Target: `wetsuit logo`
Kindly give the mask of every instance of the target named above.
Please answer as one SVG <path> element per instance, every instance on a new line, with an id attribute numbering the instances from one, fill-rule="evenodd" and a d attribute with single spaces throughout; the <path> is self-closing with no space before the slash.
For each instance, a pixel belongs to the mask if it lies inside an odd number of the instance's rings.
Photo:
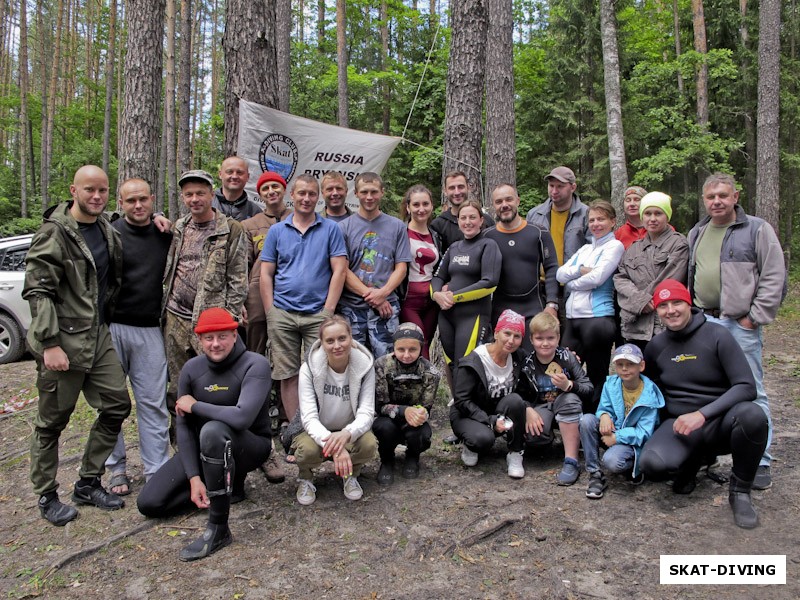
<path id="1" fill-rule="evenodd" d="M 508 242 L 508 246 L 510 247 L 514 247 L 515 245 L 515 240 L 509 240 Z"/>
<path id="2" fill-rule="evenodd" d="M 208 392 L 227 391 L 230 389 L 228 386 L 220 386 L 217 384 L 213 384 L 203 388 L 204 390 Z"/>
<path id="3" fill-rule="evenodd" d="M 469 255 L 457 255 L 453 257 L 453 262 L 461 266 L 469 266 L 470 260 L 470 259 Z"/>
<path id="4" fill-rule="evenodd" d="M 298 149 L 294 141 L 290 138 L 282 134 L 274 133 L 268 135 L 262 142 L 259 151 L 259 163 L 263 171 L 273 171 L 279 173 L 286 181 L 290 180 L 294 173 L 298 163 Z"/>
<path id="5" fill-rule="evenodd" d="M 671 357 L 671 361 L 678 363 L 684 362 L 690 360 L 696 360 L 697 356 L 693 354 L 679 354 L 672 358 Z"/>

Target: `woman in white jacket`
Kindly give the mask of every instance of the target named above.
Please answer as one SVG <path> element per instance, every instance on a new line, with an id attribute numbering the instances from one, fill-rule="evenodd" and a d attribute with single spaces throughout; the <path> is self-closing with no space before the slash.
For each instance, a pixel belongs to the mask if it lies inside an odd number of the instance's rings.
<path id="1" fill-rule="evenodd" d="M 371 430 L 375 415 L 374 405 L 375 381 L 372 354 L 352 338 L 350 325 L 343 317 L 336 315 L 324 320 L 320 326 L 320 339 L 313 344 L 299 375 L 299 409 L 304 430 L 293 439 L 292 446 L 299 470 L 297 500 L 301 505 L 310 505 L 316 500 L 316 489 L 312 482 L 312 470 L 326 460 L 333 460 L 336 475 L 343 478 L 344 496 L 350 500 L 359 500 L 364 493 L 357 479 L 363 465 L 374 458 L 377 448 L 377 441 Z"/>
<path id="2" fill-rule="evenodd" d="M 591 243 L 584 245 L 557 270 L 557 280 L 565 286 L 567 319 L 561 343 L 577 353 L 587 364 L 587 374 L 594 386 L 595 392 L 592 405 L 584 404 L 583 413 L 594 413 L 598 405 L 604 382 L 608 376 L 611 348 L 616 336 L 613 275 L 616 271 L 624 252 L 624 245 L 614 237 L 616 214 L 614 207 L 607 201 L 599 200 L 590 205 L 588 213 L 588 224 L 592 239 Z"/>

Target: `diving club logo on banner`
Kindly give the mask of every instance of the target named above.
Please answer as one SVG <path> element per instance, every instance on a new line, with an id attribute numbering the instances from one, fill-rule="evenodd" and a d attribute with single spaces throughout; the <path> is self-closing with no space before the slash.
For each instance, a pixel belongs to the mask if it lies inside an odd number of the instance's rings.
<path id="1" fill-rule="evenodd" d="M 263 171 L 272 171 L 278 173 L 288 182 L 294 174 L 298 163 L 298 150 L 297 146 L 292 139 L 282 134 L 272 133 L 267 136 L 261 143 L 258 156 L 260 165 Z"/>

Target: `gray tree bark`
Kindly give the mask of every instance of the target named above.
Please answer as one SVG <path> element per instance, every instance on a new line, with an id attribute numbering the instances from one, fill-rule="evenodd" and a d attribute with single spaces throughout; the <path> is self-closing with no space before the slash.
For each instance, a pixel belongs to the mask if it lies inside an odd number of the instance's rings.
<path id="1" fill-rule="evenodd" d="M 611 183 L 611 201 L 619 214 L 623 215 L 623 196 L 628 183 L 622 114 L 622 107 L 620 81 L 620 74 L 617 35 L 617 27 L 614 0 L 600 0 L 600 13 L 604 76 L 604 86 L 606 99 L 607 129 Z"/>
<path id="2" fill-rule="evenodd" d="M 757 148 L 756 199 L 756 214 L 768 222 L 778 231 L 780 200 L 779 107 L 780 75 L 780 42 L 781 4 L 780 0 L 762 0 L 760 4 L 759 21 L 758 72 Z"/>
<path id="3" fill-rule="evenodd" d="M 117 6 L 116 0 L 111 0 L 109 4 L 109 18 L 108 49 L 106 57 L 105 70 L 105 96 L 104 119 L 103 156 L 103 161 L 102 168 L 108 173 L 109 169 L 111 134 L 111 128 L 114 85 L 114 65 L 116 61 L 116 28 Z M 115 190 L 117 186 L 114 186 L 110 189 Z"/>
<path id="4" fill-rule="evenodd" d="M 445 118 L 443 176 L 448 172 L 458 170 L 466 173 L 472 193 L 478 198 L 482 187 L 481 174 L 482 114 L 486 52 L 487 18 L 485 0 L 454 0 L 451 4 L 451 24 L 452 32 L 446 91 L 446 109 Z"/>
<path id="5" fill-rule="evenodd" d="M 179 57 L 176 100 L 177 110 L 177 160 L 178 174 L 191 168 L 190 127 L 191 74 L 192 66 L 192 25 L 193 13 L 191 0 L 181 0 L 179 51 Z M 179 206 L 184 209 L 182 202 Z"/>
<path id="6" fill-rule="evenodd" d="M 223 47 L 226 63 L 225 94 L 225 135 L 224 152 L 226 157 L 236 154 L 238 143 L 239 119 L 239 99 L 246 99 L 276 109 L 278 100 L 275 33 L 276 16 L 274 3 L 262 2 L 250 2 L 246 0 L 228 0 L 226 8 L 226 26 L 223 38 Z"/>
<path id="7" fill-rule="evenodd" d="M 337 63 L 338 85 L 338 124 L 342 127 L 349 127 L 348 92 L 348 78 L 347 69 L 348 59 L 346 45 L 346 0 L 337 0 L 336 7 L 337 39 Z"/>
<path id="8" fill-rule="evenodd" d="M 181 213 L 181 203 L 178 198 L 177 185 L 176 125 L 176 71 L 175 50 L 177 17 L 176 12 L 176 0 L 166 0 L 167 4 L 166 13 L 166 60 L 164 94 L 164 126 L 162 140 L 162 147 L 164 155 L 166 186 L 162 185 L 159 188 L 159 195 L 166 192 L 168 212 L 171 218 L 176 219 Z"/>
<path id="9" fill-rule="evenodd" d="M 498 185 L 508 183 L 516 186 L 515 96 L 514 88 L 513 47 L 512 33 L 513 27 L 512 0 L 487 0 L 488 23 L 487 28 L 486 63 L 486 174 L 485 197 L 490 198 L 491 190 Z"/>
<path id="10" fill-rule="evenodd" d="M 149 182 L 156 182 L 157 151 L 160 133 L 160 118 L 159 104 L 161 99 L 163 54 L 162 47 L 164 24 L 164 0 L 128 0 L 126 4 L 126 14 L 128 38 L 123 74 L 125 85 L 122 101 L 123 105 L 120 133 L 119 177 L 121 181 L 133 177 L 140 177 Z"/>
<path id="11" fill-rule="evenodd" d="M 25 219 L 28 215 L 27 159 L 28 155 L 27 141 L 28 132 L 28 91 L 29 85 L 28 62 L 27 11 L 27 0 L 20 0 L 19 5 L 19 34 L 20 38 L 19 59 L 20 118 L 19 125 L 19 145 L 20 203 L 20 216 Z"/>
<path id="12" fill-rule="evenodd" d="M 291 55 L 290 57 L 291 43 L 290 36 L 292 24 L 291 0 L 276 0 L 276 37 L 278 100 L 278 109 L 284 112 L 289 112 L 290 107 Z M 324 1 L 320 1 L 319 7 L 322 12 L 322 18 L 324 21 Z"/>

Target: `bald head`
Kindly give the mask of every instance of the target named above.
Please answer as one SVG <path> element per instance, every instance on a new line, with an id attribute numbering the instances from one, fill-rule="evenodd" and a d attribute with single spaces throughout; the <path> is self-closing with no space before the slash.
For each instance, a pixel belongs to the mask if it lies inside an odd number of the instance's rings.
<path id="1" fill-rule="evenodd" d="M 245 186 L 249 179 L 249 168 L 247 162 L 239 157 L 233 156 L 224 159 L 220 167 L 219 177 L 221 178 L 223 194 L 227 200 L 232 202 L 239 199 Z"/>
<path id="2" fill-rule="evenodd" d="M 100 168 L 94 165 L 86 165 L 76 171 L 70 190 L 73 199 L 73 203 L 69 210 L 77 222 L 88 223 L 93 223 L 105 209 L 108 203 L 109 185 L 107 174 Z"/>

